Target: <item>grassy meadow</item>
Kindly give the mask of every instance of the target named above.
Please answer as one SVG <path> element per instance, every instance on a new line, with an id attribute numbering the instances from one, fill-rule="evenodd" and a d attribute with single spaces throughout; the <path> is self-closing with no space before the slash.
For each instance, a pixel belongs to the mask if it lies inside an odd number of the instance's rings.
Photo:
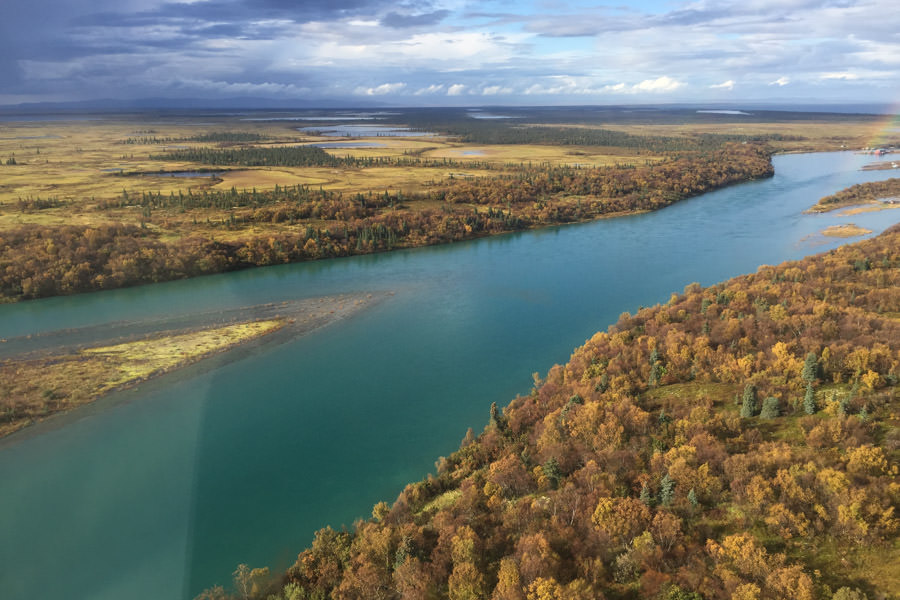
<path id="1" fill-rule="evenodd" d="M 0 243 L 0 264 L 7 272 L 1 296 L 16 299 L 112 287 L 291 260 L 306 260 L 451 241 L 521 229 L 651 210 L 694 194 L 766 174 L 760 165 L 721 181 L 717 173 L 740 171 L 748 163 L 741 145 L 760 153 L 863 148 L 876 138 L 885 120 L 874 116 L 776 113 L 752 115 L 699 115 L 691 110 L 634 115 L 628 110 L 597 112 L 511 109 L 508 122 L 478 121 L 463 110 L 398 111 L 383 121 L 363 121 L 369 133 L 379 133 L 369 125 L 410 126 L 402 138 L 378 135 L 340 137 L 300 127 L 335 125 L 320 110 L 313 115 L 322 121 L 246 118 L 241 114 L 170 113 L 101 115 L 60 120 L 0 122 Z M 193 256 L 216 254 L 215 244 L 232 244 L 225 259 L 196 260 L 186 267 L 170 266 L 155 274 L 125 272 L 123 260 L 100 269 L 96 252 L 65 267 L 69 282 L 53 285 L 45 264 L 23 265 L 39 244 L 44 262 L 53 260 L 57 247 L 89 246 L 87 229 L 104 229 L 108 240 L 132 240 L 149 251 L 120 247 L 124 254 L 185 254 L 177 245 L 189 244 Z M 322 144 L 308 163 L 277 158 L 278 152 Z M 205 163 L 202 157 L 231 152 L 256 159 Z M 274 241 L 294 249 L 262 257 L 260 247 Z M 187 196 L 217 198 L 203 203 L 177 201 Z M 710 159 L 723 164 L 699 172 Z"/>

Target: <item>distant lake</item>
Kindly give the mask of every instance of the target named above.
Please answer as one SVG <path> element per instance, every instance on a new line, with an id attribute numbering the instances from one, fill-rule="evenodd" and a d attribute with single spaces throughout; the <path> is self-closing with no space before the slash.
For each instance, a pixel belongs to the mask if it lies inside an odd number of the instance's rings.
<path id="1" fill-rule="evenodd" d="M 488 113 L 474 112 L 468 112 L 468 116 L 475 119 L 482 119 L 486 120 L 497 119 L 509 119 L 520 118 L 520 117 L 505 115 L 500 115 Z"/>
<path id="2" fill-rule="evenodd" d="M 746 112 L 738 110 L 717 110 L 696 110 L 697 113 L 713 114 L 732 115 L 742 115 L 751 116 L 751 113 Z"/>
<path id="3" fill-rule="evenodd" d="M 361 141 L 359 142 L 326 142 L 307 144 L 310 146 L 326 149 L 372 148 L 382 148 L 387 146 L 383 143 L 373 142 Z"/>
<path id="4" fill-rule="evenodd" d="M 437 134 L 430 132 L 413 131 L 408 127 L 388 125 L 352 124 L 345 125 L 308 126 L 299 128 L 297 130 L 307 134 L 316 133 L 326 136 L 343 137 L 415 137 L 434 136 Z"/>
<path id="5" fill-rule="evenodd" d="M 359 113 L 344 113 L 308 115 L 302 115 L 278 117 L 245 118 L 241 121 L 348 121 L 367 120 L 384 119 L 390 116 L 399 114 L 395 112 L 361 112 Z"/>
<path id="6" fill-rule="evenodd" d="M 816 235 L 826 227 L 851 221 L 877 233 L 900 220 L 900 209 L 852 215 L 802 213 L 820 198 L 856 183 L 888 179 L 892 171 L 861 171 L 874 157 L 847 153 L 777 155 L 774 178 L 737 185 L 683 201 L 656 212 L 405 251 L 262 268 L 174 282 L 0 306 L 0 339 L 121 321 L 161 318 L 361 290 L 394 293 L 376 306 L 308 336 L 250 354 L 234 362 L 190 376 L 164 378 L 37 426 L 0 444 L 0 578 L 4 600 L 75 597 L 96 600 L 188 599 L 215 583 L 228 584 L 237 563 L 284 569 L 326 524 L 339 528 L 369 515 L 376 501 L 393 501 L 405 485 L 434 470 L 434 460 L 455 450 L 469 426 L 480 432 L 488 420 L 491 401 L 503 405 L 531 388 L 531 374 L 567 361 L 573 349 L 617 320 L 620 313 L 663 302 L 693 280 L 707 285 L 772 264 L 827 250 L 849 241 Z"/>

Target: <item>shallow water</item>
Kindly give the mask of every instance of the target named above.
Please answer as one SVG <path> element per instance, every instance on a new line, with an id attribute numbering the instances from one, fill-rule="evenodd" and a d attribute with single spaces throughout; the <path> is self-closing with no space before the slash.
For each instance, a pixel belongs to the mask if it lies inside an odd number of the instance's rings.
<path id="1" fill-rule="evenodd" d="M 886 179 L 892 171 L 859 171 L 872 157 L 846 153 L 776 156 L 776 177 L 710 193 L 653 213 L 394 253 L 266 268 L 130 289 L 0 306 L 0 338 L 124 320 L 154 318 L 351 291 L 392 291 L 396 294 L 371 309 L 312 334 L 193 377 L 163 380 L 37 427 L 0 445 L 0 574 L 4 598 L 66 597 L 117 598 L 187 598 L 216 583 L 227 583 L 236 563 L 287 567 L 320 526 L 348 524 L 368 515 L 374 502 L 394 499 L 404 484 L 432 471 L 435 458 L 455 450 L 467 427 L 483 428 L 491 401 L 502 405 L 529 389 L 532 371 L 545 372 L 591 335 L 613 323 L 621 312 L 662 301 L 694 280 L 706 284 L 839 245 L 847 240 L 827 239 L 819 246 L 809 236 L 830 225 L 851 222 L 878 232 L 900 220 L 900 210 L 846 216 L 801 214 L 819 198 L 858 182 Z"/>
<path id="2" fill-rule="evenodd" d="M 432 132 L 425 132 L 413 130 L 407 127 L 386 125 L 353 124 L 335 125 L 309 126 L 297 128 L 298 131 L 305 133 L 315 133 L 331 137 L 429 137 L 437 135 Z"/>
<path id="3" fill-rule="evenodd" d="M 382 148 L 387 146 L 384 143 L 359 141 L 361 142 L 327 142 L 308 144 L 311 146 L 326 149 L 372 148 Z"/>

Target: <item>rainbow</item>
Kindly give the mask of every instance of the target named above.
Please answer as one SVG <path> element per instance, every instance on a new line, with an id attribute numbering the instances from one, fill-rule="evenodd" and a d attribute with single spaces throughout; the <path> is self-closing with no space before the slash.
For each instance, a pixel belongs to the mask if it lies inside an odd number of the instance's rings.
<path id="1" fill-rule="evenodd" d="M 865 137 L 867 140 L 866 147 L 872 150 L 878 149 L 888 145 L 900 146 L 897 142 L 900 141 L 900 103 L 896 103 L 888 112 L 873 123 L 871 133 Z"/>

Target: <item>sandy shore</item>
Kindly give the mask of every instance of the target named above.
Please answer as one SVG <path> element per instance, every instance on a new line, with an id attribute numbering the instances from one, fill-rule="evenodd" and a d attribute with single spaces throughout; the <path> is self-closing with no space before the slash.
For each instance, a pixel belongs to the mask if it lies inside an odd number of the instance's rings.
<path id="1" fill-rule="evenodd" d="M 828 227 L 821 232 L 825 236 L 845 238 L 860 236 L 872 233 L 872 230 L 860 227 L 852 223 L 847 223 L 849 224 L 836 225 Z"/>
<path id="2" fill-rule="evenodd" d="M 385 298 L 388 294 L 347 294 L 244 307 L 229 310 L 183 315 L 164 319 L 120 322 L 4 340 L 0 349 L 0 437 L 19 432 L 11 438 L 20 438 L 25 427 L 49 419 L 62 424 L 61 416 L 80 407 L 126 393 L 141 384 L 142 390 L 150 386 L 171 384 L 174 378 L 189 377 L 217 368 L 264 348 L 291 340 L 334 322 L 351 316 Z"/>

